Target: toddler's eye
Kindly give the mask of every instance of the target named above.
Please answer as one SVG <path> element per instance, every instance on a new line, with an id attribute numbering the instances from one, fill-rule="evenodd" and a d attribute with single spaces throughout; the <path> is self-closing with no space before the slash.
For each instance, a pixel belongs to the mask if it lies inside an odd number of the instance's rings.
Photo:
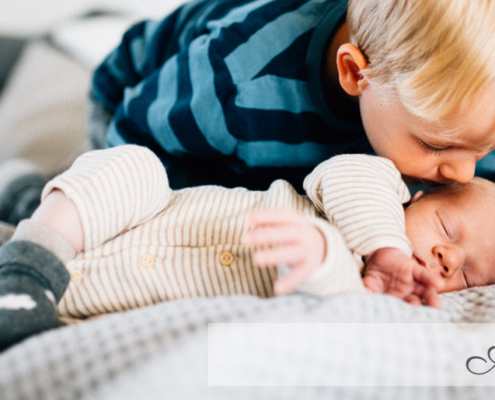
<path id="1" fill-rule="evenodd" d="M 449 148 L 447 147 L 436 147 L 431 145 L 427 143 L 422 140 L 420 140 L 420 143 L 424 150 L 428 152 L 432 153 L 435 155 L 441 155 Z"/>

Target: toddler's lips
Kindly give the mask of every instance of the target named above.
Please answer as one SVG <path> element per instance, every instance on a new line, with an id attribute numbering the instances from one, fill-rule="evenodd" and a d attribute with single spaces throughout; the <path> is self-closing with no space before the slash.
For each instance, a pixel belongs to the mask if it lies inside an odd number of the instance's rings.
<path id="1" fill-rule="evenodd" d="M 421 183 L 431 186 L 436 184 L 436 182 L 429 180 L 424 179 L 420 179 Z"/>

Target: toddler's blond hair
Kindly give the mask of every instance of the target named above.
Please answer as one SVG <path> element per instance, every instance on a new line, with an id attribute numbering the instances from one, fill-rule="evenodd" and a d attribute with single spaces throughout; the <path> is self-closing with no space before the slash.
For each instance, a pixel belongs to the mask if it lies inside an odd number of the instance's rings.
<path id="1" fill-rule="evenodd" d="M 413 114 L 431 121 L 440 121 L 462 107 L 470 105 L 477 95 L 495 81 L 495 0 L 349 0 L 348 19 L 351 40 L 367 57 L 370 66 L 362 72 L 375 88 L 391 91 L 399 96 L 403 103 Z"/>

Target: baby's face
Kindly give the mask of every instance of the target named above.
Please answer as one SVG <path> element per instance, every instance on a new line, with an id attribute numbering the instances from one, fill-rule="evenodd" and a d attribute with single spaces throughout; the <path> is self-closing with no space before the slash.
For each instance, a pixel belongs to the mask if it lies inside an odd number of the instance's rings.
<path id="1" fill-rule="evenodd" d="M 465 183 L 474 177 L 475 163 L 495 148 L 495 110 L 490 99 L 495 98 L 495 86 L 480 95 L 479 100 L 468 112 L 459 112 L 441 124 L 424 121 L 414 116 L 394 95 L 381 93 L 368 86 L 360 97 L 360 108 L 364 126 L 370 143 L 377 154 L 393 161 L 407 183 L 413 184 L 422 183 L 430 184 L 434 182 L 444 184 L 454 181 Z"/>
<path id="2" fill-rule="evenodd" d="M 445 292 L 459 290 L 475 286 L 482 286 L 495 283 L 495 184 L 476 178 L 465 187 L 455 193 L 443 192 L 426 195 L 413 202 L 405 211 L 406 233 L 411 242 L 413 249 L 413 256 L 418 263 L 442 278 L 444 285 L 440 292 Z"/>

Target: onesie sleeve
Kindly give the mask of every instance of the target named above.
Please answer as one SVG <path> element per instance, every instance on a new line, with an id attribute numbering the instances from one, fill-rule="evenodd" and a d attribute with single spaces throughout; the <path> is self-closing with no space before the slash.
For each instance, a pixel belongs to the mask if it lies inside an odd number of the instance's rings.
<path id="1" fill-rule="evenodd" d="M 301 284 L 296 288 L 296 292 L 310 294 L 315 296 L 324 297 L 344 292 L 349 293 L 365 293 L 366 291 L 361 278 L 359 266 L 354 257 L 348 248 L 342 236 L 338 230 L 322 218 L 311 217 L 307 217 L 309 221 L 319 229 L 324 236 L 327 248 L 326 257 L 322 265 L 316 270 Z M 278 269 L 278 277 L 284 276 L 290 272 L 290 268 L 285 266 L 280 266 Z"/>
<path id="2" fill-rule="evenodd" d="M 171 197 L 171 192 L 165 170 L 161 162 L 153 152 L 146 148 L 133 145 L 127 145 L 109 149 L 91 151 L 80 156 L 68 170 L 47 183 L 42 193 L 42 202 L 53 189 L 60 189 L 68 198 L 74 202 L 80 216 L 84 234 L 84 252 L 92 249 L 123 232 L 128 230 L 150 219 L 166 207 Z"/>
<path id="3" fill-rule="evenodd" d="M 408 255 L 412 254 L 411 244 L 405 234 L 405 225 L 404 212 L 402 204 L 410 200 L 410 194 L 399 172 L 390 160 L 381 157 L 359 154 L 361 155 L 345 155 L 334 157 L 322 163 L 305 179 L 304 188 L 320 213 L 326 216 L 331 223 L 336 226 L 350 249 L 362 256 L 370 254 L 380 248 L 390 247 L 399 248 Z"/>

